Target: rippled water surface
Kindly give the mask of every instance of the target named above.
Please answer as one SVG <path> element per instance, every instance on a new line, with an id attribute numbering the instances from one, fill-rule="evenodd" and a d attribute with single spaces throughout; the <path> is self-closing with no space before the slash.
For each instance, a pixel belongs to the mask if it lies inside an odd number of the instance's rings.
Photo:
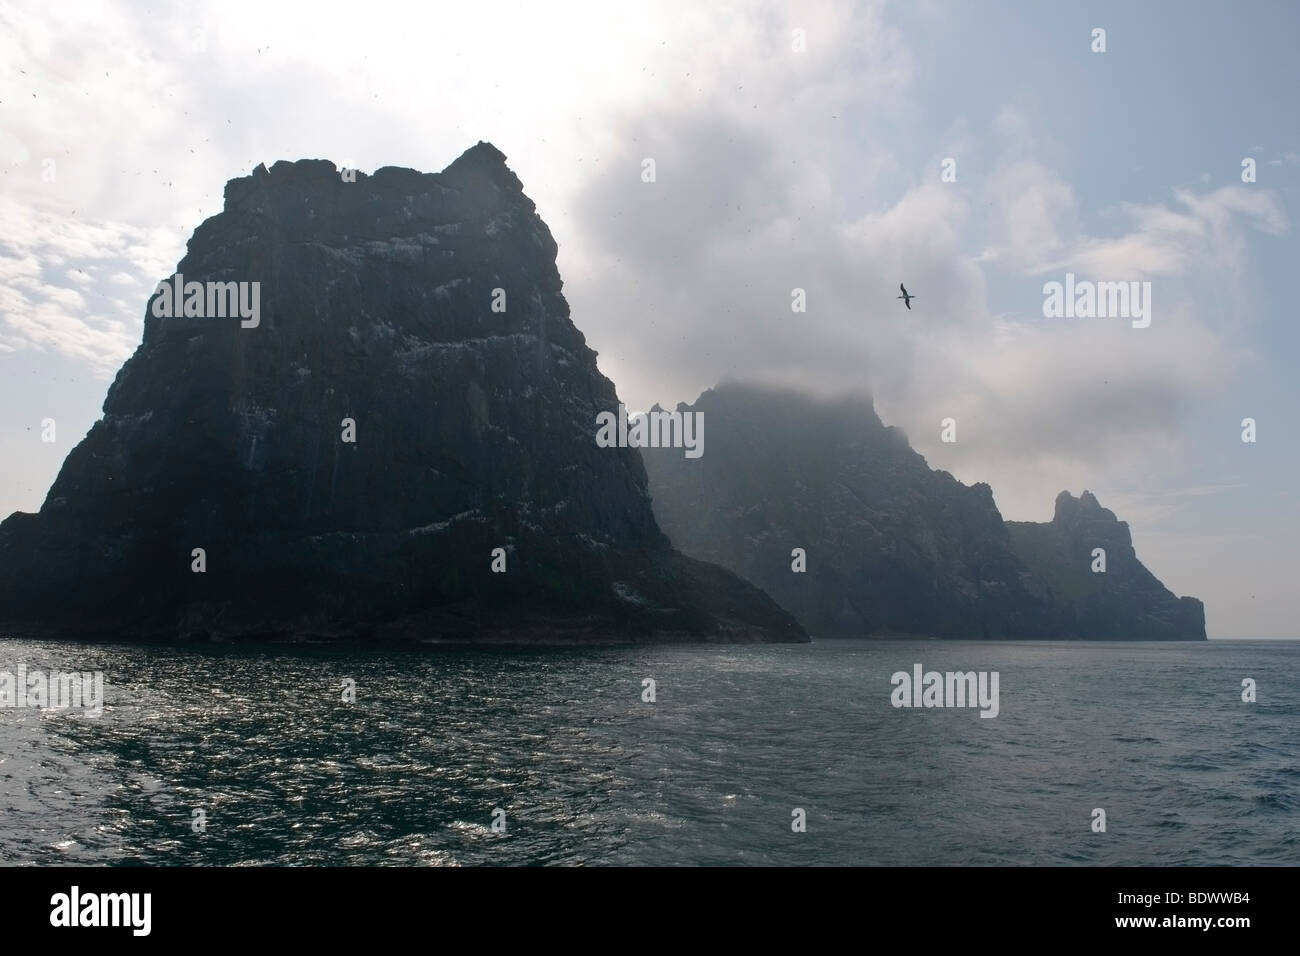
<path id="1" fill-rule="evenodd" d="M 101 716 L 22 708 L 0 710 L 0 861 L 7 863 L 296 864 L 1300 864 L 1300 643 L 1226 642 L 1187 645 L 826 641 L 812 645 L 517 650 L 193 649 L 0 641 L 0 669 L 104 671 L 107 701 Z M 982 720 L 975 709 L 893 709 L 890 676 L 919 662 L 927 669 L 999 671 L 1000 715 Z M 1241 702 L 1242 678 L 1258 682 L 1258 703 Z M 1095 807 L 1107 812 L 1107 833 L 1090 832 Z M 807 833 L 791 832 L 793 809 L 807 811 Z M 657 702 L 642 702 L 642 679 L 656 680 Z M 491 830 L 495 808 L 505 809 L 506 833 Z M 356 681 L 356 703 L 341 700 L 346 679 Z M 193 832 L 195 808 L 206 812 L 206 832 Z"/>

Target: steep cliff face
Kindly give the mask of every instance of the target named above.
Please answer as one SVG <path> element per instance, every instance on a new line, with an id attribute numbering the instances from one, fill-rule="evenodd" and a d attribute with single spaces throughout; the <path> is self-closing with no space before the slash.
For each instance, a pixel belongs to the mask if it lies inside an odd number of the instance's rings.
<path id="1" fill-rule="evenodd" d="M 987 485 L 964 486 L 945 472 L 933 472 L 896 429 L 884 427 L 867 399 L 822 403 L 797 395 L 729 384 L 704 393 L 690 409 L 704 414 L 706 452 L 696 460 L 659 450 L 644 450 L 657 517 L 668 536 L 688 554 L 720 563 L 761 586 L 817 637 L 910 634 L 950 637 L 1028 637 L 1051 629 L 1053 607 L 1025 584 L 1026 571 L 1011 552 L 1006 530 Z M 794 548 L 806 550 L 806 573 L 792 571 Z"/>
<path id="2" fill-rule="evenodd" d="M 945 472 L 931 470 L 898 430 L 884 426 L 867 399 L 820 403 L 801 395 L 729 384 L 703 393 L 695 404 L 678 410 L 703 413 L 707 443 L 704 455 L 692 460 L 673 450 L 644 449 L 657 519 L 670 538 L 688 554 L 723 565 L 762 587 L 817 637 L 913 634 L 952 638 L 1142 638 L 1157 633 L 1156 621 L 1168 620 L 1163 637 L 1204 638 L 1190 611 L 1172 615 L 1169 607 L 1200 608 L 1193 598 L 1178 602 L 1131 556 L 1112 565 L 1105 585 L 1127 595 L 1121 603 L 1102 597 L 1092 604 L 1076 605 L 1060 582 L 1076 578 L 1058 563 L 1072 559 L 1054 535 L 1043 539 L 1042 548 L 1052 561 L 1040 575 L 1035 560 L 1017 547 L 1018 535 L 1003 521 L 987 484 L 964 485 Z M 806 552 L 806 572 L 793 571 L 796 547 Z M 1082 552 L 1082 572 L 1088 576 L 1091 545 Z M 1105 596 L 1102 582 L 1089 582 Z"/>
<path id="3" fill-rule="evenodd" d="M 38 515 L 16 514 L 0 525 L 0 621 L 52 630 L 133 636 L 338 637 L 473 640 L 603 640 L 608 639 L 807 640 L 799 625 L 754 587 L 675 552 L 656 526 L 637 451 L 596 446 L 596 413 L 617 408 L 619 398 L 570 318 L 555 263 L 556 243 L 497 149 L 480 142 L 439 175 L 387 167 L 347 182 L 328 161 L 280 162 L 227 184 L 224 211 L 198 227 L 177 270 L 186 282 L 258 283 L 258 318 L 170 317 L 151 298 L 142 344 L 109 388 L 102 419 L 70 454 Z M 194 549 L 203 549 L 206 569 L 196 574 Z"/>
<path id="4" fill-rule="evenodd" d="M 1048 523 L 1008 522 L 1012 549 L 1035 574 L 1055 601 L 1063 606 L 1070 632 L 1100 639 L 1169 640 L 1206 639 L 1203 603 L 1192 597 L 1177 598 L 1137 559 L 1128 527 L 1086 490 L 1077 499 L 1064 490 L 1056 499 L 1054 519 Z M 1104 558 L 1105 571 L 1092 570 Z M 1099 548 L 1104 554 L 1093 554 Z"/>

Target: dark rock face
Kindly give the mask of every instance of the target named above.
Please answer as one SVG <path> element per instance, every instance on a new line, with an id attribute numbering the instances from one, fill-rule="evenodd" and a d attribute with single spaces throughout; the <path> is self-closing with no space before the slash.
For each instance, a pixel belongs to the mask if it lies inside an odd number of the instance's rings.
<path id="1" fill-rule="evenodd" d="M 1143 640 L 1206 639 L 1203 603 L 1194 597 L 1176 597 L 1137 559 L 1128 527 L 1086 490 L 1076 499 L 1064 490 L 1056 499 L 1054 519 L 1049 523 L 1008 522 L 1012 548 L 1066 610 L 1072 632 L 1092 637 Z M 1103 549 L 1107 568 L 1104 573 L 1093 573 L 1094 550 Z"/>
<path id="2" fill-rule="evenodd" d="M 675 450 L 643 449 L 657 517 L 668 536 L 688 554 L 723 565 L 762 587 L 817 637 L 926 635 L 949 638 L 1205 638 L 1199 601 L 1174 598 L 1140 565 L 1128 545 L 1127 557 L 1111 562 L 1106 575 L 1091 575 L 1091 548 L 1116 539 L 1109 535 L 1077 552 L 1053 533 L 1043 541 L 1046 575 L 1018 546 L 1021 526 L 1005 524 L 985 483 L 967 487 L 945 472 L 931 470 L 898 430 L 885 427 L 866 398 L 821 404 L 801 395 L 729 384 L 703 393 L 695 404 L 678 408 L 703 413 L 708 441 L 704 456 L 691 461 Z M 1076 604 L 1064 581 L 1074 582 L 1074 558 L 1092 593 L 1091 603 Z M 794 548 L 806 550 L 806 573 L 792 571 Z"/>
<path id="3" fill-rule="evenodd" d="M 153 636 L 589 641 L 618 639 L 807 640 L 800 626 L 755 587 L 674 551 L 655 523 L 638 452 L 595 444 L 597 412 L 617 409 L 618 397 L 570 318 L 555 263 L 556 243 L 497 149 L 480 142 L 439 175 L 388 167 L 346 183 L 329 161 L 280 162 L 227 184 L 224 211 L 198 227 L 177 270 L 188 281 L 260 282 L 260 324 L 245 329 L 238 318 L 146 318 L 143 342 L 107 392 L 103 418 L 70 454 L 38 515 L 14 514 L 0 526 L 0 622 L 46 631 Z M 191 571 L 195 548 L 206 552 L 206 573 Z M 505 549 L 505 574 L 491 571 L 495 548 Z M 355 421 L 355 442 L 345 442 L 344 418 Z"/>

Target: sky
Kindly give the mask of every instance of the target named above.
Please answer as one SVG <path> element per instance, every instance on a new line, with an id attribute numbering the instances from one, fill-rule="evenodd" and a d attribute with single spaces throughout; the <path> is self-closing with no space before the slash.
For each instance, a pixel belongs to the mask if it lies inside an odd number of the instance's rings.
<path id="1" fill-rule="evenodd" d="M 1299 5 L 1284 2 L 950 3 L 641 2 L 303 4 L 236 0 L 205 8 L 166 3 L 0 3 L 0 513 L 38 510 L 65 456 L 99 416 L 107 385 L 140 341 L 147 294 L 173 271 L 195 226 L 220 211 L 224 182 L 281 159 L 323 158 L 368 172 L 385 165 L 439 171 L 480 139 L 498 146 L 555 236 L 570 314 L 630 408 L 677 404 L 726 379 L 778 384 L 824 395 L 870 392 L 885 423 L 899 426 L 929 462 L 968 483 L 987 481 L 1006 519 L 1049 520 L 1057 493 L 1089 490 L 1131 527 L 1139 557 L 1173 592 L 1203 599 L 1210 637 L 1296 637 L 1300 591 L 1293 583 L 1299 527 L 1295 313 L 1285 291 L 1300 256 L 1295 213 L 1300 182 Z M 1077 281 L 1150 283 L 1151 325 L 1137 329 L 1127 317 L 1046 317 L 1044 283 Z M 1256 442 L 1242 442 L 1242 419 L 1256 420 Z M 916 298 L 909 312 L 896 298 L 901 281 Z M 955 420 L 956 442 L 940 440 L 945 418 Z M 55 441 L 42 441 L 43 420 L 55 420 Z M 803 289 L 806 311 L 793 311 L 793 289 Z"/>

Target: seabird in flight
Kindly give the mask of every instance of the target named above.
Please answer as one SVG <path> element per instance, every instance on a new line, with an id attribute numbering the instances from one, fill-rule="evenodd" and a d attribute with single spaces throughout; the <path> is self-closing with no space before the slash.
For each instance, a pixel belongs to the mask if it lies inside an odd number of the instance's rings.
<path id="1" fill-rule="evenodd" d="M 900 282 L 900 289 L 903 294 L 895 298 L 904 300 L 905 305 L 910 312 L 910 302 L 915 296 L 909 294 L 904 285 Z"/>

